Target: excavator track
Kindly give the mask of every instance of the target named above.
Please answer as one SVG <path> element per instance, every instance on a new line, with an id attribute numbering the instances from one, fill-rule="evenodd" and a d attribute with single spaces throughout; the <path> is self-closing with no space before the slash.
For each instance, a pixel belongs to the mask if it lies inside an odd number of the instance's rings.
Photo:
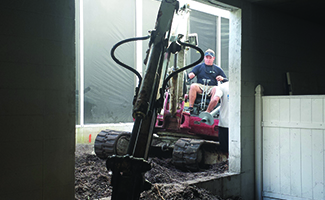
<path id="1" fill-rule="evenodd" d="M 175 142 L 173 146 L 172 159 L 174 165 L 178 168 L 182 170 L 191 171 L 200 171 L 206 169 L 213 164 L 223 161 L 227 159 L 219 150 L 219 142 L 209 140 L 190 138 L 180 138 Z M 97 136 L 95 140 L 94 149 L 97 156 L 102 159 L 106 159 L 110 156 L 115 155 L 126 155 L 128 146 L 130 140 L 131 134 L 130 132 L 111 130 L 106 129 L 101 131 Z"/>
<path id="2" fill-rule="evenodd" d="M 97 136 L 95 140 L 94 149 L 95 153 L 99 158 L 103 159 L 107 159 L 107 157 L 115 154 L 116 155 L 124 155 L 126 154 L 131 134 L 130 132 L 111 130 L 106 129 L 108 130 L 102 130 Z"/>
<path id="3" fill-rule="evenodd" d="M 175 144 L 173 152 L 173 156 L 172 158 L 174 165 L 178 168 L 183 170 L 196 171 L 200 171 L 201 169 L 205 169 L 210 165 L 219 162 L 221 158 L 220 154 L 218 150 L 219 144 L 218 142 L 198 139 L 180 138 Z"/>

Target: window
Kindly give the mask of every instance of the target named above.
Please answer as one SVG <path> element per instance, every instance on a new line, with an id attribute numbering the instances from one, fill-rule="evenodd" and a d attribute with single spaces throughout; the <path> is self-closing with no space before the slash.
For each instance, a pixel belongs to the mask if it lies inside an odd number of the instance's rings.
<path id="1" fill-rule="evenodd" d="M 132 101 L 137 80 L 133 73 L 126 70 L 115 63 L 110 56 L 110 51 L 114 44 L 122 40 L 136 36 L 145 36 L 154 26 L 160 1 L 154 0 L 125 0 L 122 5 L 119 1 L 93 0 L 76 0 L 76 43 L 77 61 L 76 72 L 77 76 L 76 83 L 76 108 L 77 141 L 79 132 L 82 139 L 93 133 L 97 133 L 104 127 L 119 130 L 132 130 Z M 229 145 L 230 151 L 229 164 L 231 172 L 240 173 L 240 125 L 241 109 L 240 100 L 241 92 L 240 88 L 241 54 L 241 10 L 230 6 L 225 10 L 192 1 L 188 1 L 192 10 L 190 20 L 190 33 L 198 33 L 199 46 L 204 51 L 208 48 L 214 49 L 216 53 L 216 64 L 222 68 L 231 80 L 230 85 L 230 115 L 231 121 L 229 129 Z M 122 45 L 116 53 L 117 57 L 127 64 L 136 68 L 140 72 L 144 71 L 143 61 L 145 53 L 148 47 L 147 42 L 138 42 Z M 189 52 L 188 62 L 195 60 L 196 52 Z"/>
<path id="2" fill-rule="evenodd" d="M 229 48 L 229 17 L 230 13 L 224 10 L 218 9 L 213 7 L 195 3 L 196 7 L 191 8 L 193 9 L 190 14 L 190 33 L 198 33 L 198 39 L 199 47 L 204 51 L 208 49 L 213 49 L 216 54 L 215 64 L 223 69 L 228 78 L 229 76 L 229 62 L 228 58 Z M 191 50 L 189 62 L 193 62 L 199 58 L 199 54 L 195 51 Z M 196 8 L 201 8 L 198 10 L 194 9 Z"/>
<path id="3" fill-rule="evenodd" d="M 153 0 L 134 1 L 130 0 L 122 4 L 118 2 L 110 2 L 102 0 L 93 1 L 89 0 L 80 0 L 79 9 L 77 11 L 79 22 L 79 26 L 77 31 L 79 40 L 76 44 L 79 48 L 76 85 L 77 87 L 76 99 L 78 108 L 76 114 L 76 124 L 81 126 L 86 125 L 104 124 L 126 122 L 132 122 L 131 111 L 132 113 L 132 102 L 137 79 L 134 74 L 116 64 L 112 59 L 110 55 L 110 51 L 114 44 L 122 40 L 136 36 L 142 36 L 148 34 L 148 30 L 153 30 L 160 2 Z M 199 46 L 204 51 L 209 48 L 215 50 L 216 54 L 216 64 L 222 67 L 228 77 L 228 48 L 229 16 L 225 11 L 192 1 L 189 6 L 194 10 L 190 13 L 190 33 L 198 33 Z M 140 72 L 144 71 L 143 58 L 148 47 L 147 42 L 128 43 L 120 46 L 116 52 L 117 57 L 126 64 L 136 67 Z M 196 60 L 198 56 L 196 52 L 191 50 L 190 56 L 188 60 Z M 142 52 L 137 50 L 142 48 Z M 220 12 L 223 16 L 219 16 Z"/>

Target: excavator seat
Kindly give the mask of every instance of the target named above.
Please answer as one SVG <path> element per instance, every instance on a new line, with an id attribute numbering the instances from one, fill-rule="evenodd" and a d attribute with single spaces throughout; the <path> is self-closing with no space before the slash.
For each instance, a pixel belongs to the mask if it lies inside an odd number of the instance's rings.
<path id="1" fill-rule="evenodd" d="M 205 96 L 204 98 L 203 96 L 203 102 L 202 99 L 202 94 L 197 94 L 197 96 L 194 103 L 193 107 L 193 111 L 192 114 L 197 115 L 199 115 L 199 113 L 206 110 L 210 102 L 211 95 L 207 95 L 205 100 Z M 204 104 L 204 100 L 205 101 L 205 105 L 202 104 Z"/>

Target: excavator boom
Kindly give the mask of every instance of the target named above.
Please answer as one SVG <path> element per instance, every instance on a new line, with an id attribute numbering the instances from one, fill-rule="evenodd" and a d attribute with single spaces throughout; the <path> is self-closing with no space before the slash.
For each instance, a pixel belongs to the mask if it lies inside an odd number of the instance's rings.
<path id="1" fill-rule="evenodd" d="M 123 156 L 115 155 L 108 157 L 106 164 L 107 168 L 113 172 L 111 182 L 113 189 L 112 200 L 124 200 L 139 199 L 140 193 L 145 190 L 150 188 L 150 183 L 146 182 L 144 178 L 144 173 L 150 169 L 150 165 L 147 161 L 153 130 L 157 115 L 157 95 L 159 91 L 159 83 L 161 78 L 165 78 L 168 62 L 164 62 L 166 57 L 166 52 L 168 45 L 171 26 L 174 14 L 179 8 L 179 4 L 177 0 L 162 0 L 157 17 L 155 29 L 151 32 L 149 46 L 149 52 L 147 56 L 146 72 L 142 81 L 134 103 L 133 116 L 135 120 L 128 148 L 127 154 Z"/>

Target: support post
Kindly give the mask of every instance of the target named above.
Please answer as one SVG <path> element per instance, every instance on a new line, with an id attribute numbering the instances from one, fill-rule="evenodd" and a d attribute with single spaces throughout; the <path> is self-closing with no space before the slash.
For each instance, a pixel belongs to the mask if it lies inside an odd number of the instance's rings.
<path id="1" fill-rule="evenodd" d="M 263 139 L 262 130 L 263 110 L 262 98 L 263 94 L 263 87 L 260 85 L 258 85 L 255 90 L 255 199 L 258 200 L 262 200 L 262 196 L 263 184 L 262 186 L 263 180 L 262 172 L 263 168 L 263 164 L 262 162 L 263 156 L 263 145 L 262 141 Z"/>

